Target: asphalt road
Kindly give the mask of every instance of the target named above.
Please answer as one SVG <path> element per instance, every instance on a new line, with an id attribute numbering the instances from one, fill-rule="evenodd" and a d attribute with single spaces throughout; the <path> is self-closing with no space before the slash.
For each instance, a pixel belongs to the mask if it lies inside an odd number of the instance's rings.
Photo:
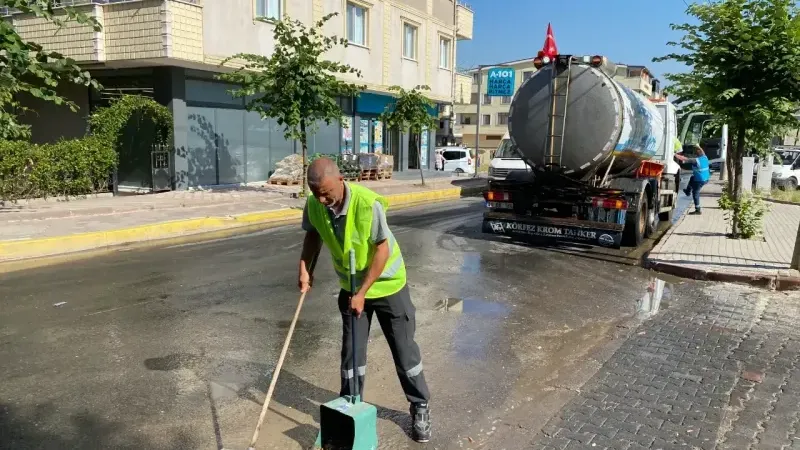
<path id="1" fill-rule="evenodd" d="M 197 449 L 246 448 L 297 301 L 296 266 L 302 235 L 296 225 L 206 242 L 116 252 L 105 256 L 0 275 L 0 449 Z M 637 306 L 651 280 L 649 272 L 627 264 L 637 259 L 636 252 L 561 248 L 541 249 L 490 239 L 479 233 L 482 204 L 477 198 L 390 213 L 390 222 L 404 253 L 417 314 L 417 335 L 433 397 L 434 440 L 427 448 L 527 448 L 535 431 L 570 399 L 622 342 L 636 322 Z M 338 290 L 327 253 L 317 268 L 316 286 L 307 300 L 261 436 L 260 448 L 283 449 L 310 448 L 317 433 L 318 405 L 337 396 L 340 318 L 334 302 Z M 420 448 L 405 435 L 409 425 L 407 409 L 380 327 L 372 327 L 365 400 L 378 406 L 381 448 Z"/>

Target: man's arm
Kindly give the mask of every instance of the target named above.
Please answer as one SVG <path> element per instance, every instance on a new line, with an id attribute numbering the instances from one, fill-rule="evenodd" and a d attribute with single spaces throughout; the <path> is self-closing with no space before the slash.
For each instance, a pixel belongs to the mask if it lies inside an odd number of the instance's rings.
<path id="1" fill-rule="evenodd" d="M 302 227 L 306 232 L 303 243 L 299 265 L 299 272 L 298 285 L 302 293 L 306 292 L 310 287 L 312 280 L 312 276 L 310 272 L 312 261 L 318 256 L 322 246 L 322 241 L 318 233 L 308 218 L 307 208 L 304 208 Z"/>
<path id="2" fill-rule="evenodd" d="M 373 207 L 373 215 L 372 226 L 370 236 L 370 241 L 375 245 L 376 249 L 375 253 L 359 290 L 359 294 L 365 295 L 369 289 L 378 279 L 383 272 L 390 255 L 389 241 L 388 238 L 390 233 L 388 227 L 384 210 L 380 203 L 376 202 Z"/>
<path id="3" fill-rule="evenodd" d="M 388 260 L 390 251 L 387 239 L 380 242 L 381 243 L 376 244 L 376 251 L 358 293 L 358 294 L 364 297 L 370 288 L 378 279 L 382 273 Z"/>

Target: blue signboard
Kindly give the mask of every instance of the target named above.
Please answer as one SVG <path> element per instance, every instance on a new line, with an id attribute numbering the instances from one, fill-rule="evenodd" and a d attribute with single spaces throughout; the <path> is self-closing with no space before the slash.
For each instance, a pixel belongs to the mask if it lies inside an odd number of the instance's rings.
<path id="1" fill-rule="evenodd" d="M 514 96 L 515 81 L 515 72 L 514 68 L 502 67 L 500 68 L 493 68 L 488 70 L 487 95 L 490 97 Z"/>

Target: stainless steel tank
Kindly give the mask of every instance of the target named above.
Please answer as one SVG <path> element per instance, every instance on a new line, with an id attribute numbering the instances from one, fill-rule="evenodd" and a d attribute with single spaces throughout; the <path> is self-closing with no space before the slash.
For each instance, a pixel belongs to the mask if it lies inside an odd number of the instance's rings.
<path id="1" fill-rule="evenodd" d="M 665 137 L 663 121 L 656 107 L 645 98 L 613 80 L 599 68 L 575 62 L 570 67 L 568 100 L 560 165 L 566 174 L 578 179 L 596 172 L 603 174 L 613 159 L 612 174 L 635 166 L 640 160 L 653 158 Z M 538 71 L 520 87 L 512 101 L 509 112 L 509 134 L 526 161 L 533 166 L 546 164 L 547 148 L 550 132 L 548 125 L 551 112 L 551 84 L 553 64 Z M 556 153 L 560 149 L 556 140 Z"/>

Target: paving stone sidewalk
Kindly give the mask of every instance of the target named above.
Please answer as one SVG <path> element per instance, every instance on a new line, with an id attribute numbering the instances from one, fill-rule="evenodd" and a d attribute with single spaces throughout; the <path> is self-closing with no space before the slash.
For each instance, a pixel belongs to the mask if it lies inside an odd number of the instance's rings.
<path id="1" fill-rule="evenodd" d="M 292 196 L 300 190 L 298 185 L 288 186 L 262 184 L 233 188 L 218 188 L 143 195 L 130 195 L 115 197 L 110 195 L 90 196 L 86 198 L 67 201 L 56 199 L 11 203 L 0 206 L 0 235 L 3 240 L 34 239 L 61 236 L 92 231 L 105 231 L 178 220 L 212 216 L 232 216 L 249 213 L 302 207 L 304 201 Z M 384 195 L 418 192 L 462 186 L 480 186 L 486 180 L 463 177 L 438 176 L 429 177 L 424 188 L 420 186 L 419 173 L 382 181 L 368 181 L 360 183 Z"/>
<path id="2" fill-rule="evenodd" d="M 742 285 L 710 284 L 702 285 L 676 285 L 665 300 L 670 307 L 643 324 L 586 385 L 576 397 L 539 432 L 529 448 L 541 450 L 582 448 L 601 449 L 775 449 L 800 448 L 800 330 L 795 326 L 800 317 L 800 293 L 769 292 Z"/>
<path id="3" fill-rule="evenodd" d="M 722 281 L 773 280 L 799 277 L 799 273 L 789 270 L 797 230 L 800 223 L 800 206 L 774 203 L 768 203 L 770 210 L 764 218 L 764 239 L 738 240 L 728 238 L 729 227 L 722 210 L 716 205 L 722 190 L 721 183 L 711 183 L 703 189 L 701 203 L 703 215 L 687 215 L 682 217 L 648 255 L 647 262 L 654 269 L 699 279 L 714 279 Z"/>

